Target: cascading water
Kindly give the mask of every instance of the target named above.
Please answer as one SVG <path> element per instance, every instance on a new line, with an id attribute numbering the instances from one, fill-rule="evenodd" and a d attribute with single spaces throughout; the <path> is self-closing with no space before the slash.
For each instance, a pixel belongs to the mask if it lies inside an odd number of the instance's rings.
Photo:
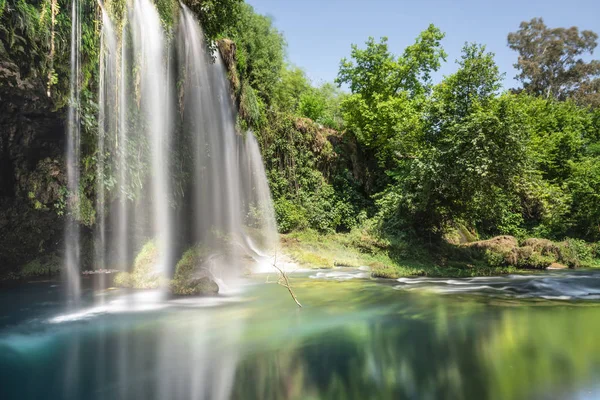
<path id="1" fill-rule="evenodd" d="M 184 65 L 184 127 L 193 136 L 195 169 L 194 174 L 196 240 L 208 246 L 215 254 L 212 272 L 223 278 L 235 277 L 241 270 L 240 256 L 245 255 L 258 256 L 253 244 L 257 239 L 265 249 L 273 250 L 277 240 L 277 235 L 272 204 L 258 146 L 252 133 L 248 133 L 245 138 L 236 132 L 234 111 L 230 97 L 229 83 L 220 55 L 207 49 L 203 33 L 195 17 L 183 4 L 180 19 L 179 46 L 180 64 Z M 253 224 L 256 229 L 248 229 Z"/>
<path id="2" fill-rule="evenodd" d="M 116 154 L 113 160 L 117 183 L 118 192 L 117 195 L 117 206 L 113 216 L 113 247 L 117 251 L 113 262 L 119 270 L 126 271 L 129 258 L 129 247 L 128 220 L 129 216 L 128 207 L 128 196 L 127 196 L 129 184 L 127 166 L 128 144 L 128 107 L 127 74 L 129 63 L 126 43 L 127 33 L 125 25 L 122 30 L 121 41 L 121 49 L 120 76 L 118 86 L 118 132 L 116 136 L 114 154 Z"/>
<path id="3" fill-rule="evenodd" d="M 81 33 L 80 12 L 80 5 L 79 0 L 72 0 L 71 29 L 71 60 L 70 83 L 70 102 L 68 110 L 67 143 L 66 157 L 68 198 L 67 203 L 67 216 L 65 230 L 65 266 L 64 270 L 67 280 L 67 295 L 76 304 L 79 299 L 81 290 L 80 285 L 79 267 L 80 259 L 80 233 L 78 223 L 80 214 L 79 207 L 79 177 L 80 141 L 80 58 Z"/>
<path id="4" fill-rule="evenodd" d="M 100 52 L 99 81 L 99 103 L 97 150 L 97 174 L 96 185 L 97 201 L 96 205 L 97 227 L 95 246 L 95 257 L 96 268 L 102 270 L 106 268 L 107 247 L 106 236 L 106 221 L 105 214 L 106 206 L 105 202 L 106 196 L 105 180 L 107 175 L 106 170 L 110 165 L 106 165 L 107 146 L 111 144 L 111 138 L 116 132 L 117 121 L 115 111 L 117 104 L 117 40 L 112 23 L 104 8 L 102 6 L 102 26 Z M 100 288 L 105 288 L 103 281 Z"/>
<path id="5" fill-rule="evenodd" d="M 153 273 L 164 282 L 173 275 L 176 258 L 183 248 L 174 239 L 174 225 L 182 228 L 176 233 L 185 246 L 198 245 L 211 251 L 197 268 L 210 273 L 217 281 L 234 280 L 241 274 L 249 259 L 264 261 L 276 247 L 278 240 L 272 203 L 258 144 L 252 133 L 240 134 L 236 129 L 236 117 L 226 71 L 219 54 L 211 50 L 194 15 L 182 4 L 175 46 L 168 41 L 155 7 L 149 0 L 135 0 L 130 4 L 119 42 L 107 13 L 103 10 L 103 20 L 100 67 L 97 187 L 97 203 L 96 268 L 129 270 L 132 259 L 130 255 L 151 238 L 154 242 L 157 254 Z M 175 112 L 174 98 L 176 82 L 184 83 L 179 91 L 179 112 Z M 185 200 L 176 205 L 173 194 L 176 184 Z M 174 208 L 179 206 L 183 214 L 177 223 Z M 188 183 L 182 184 L 176 173 L 186 177 Z M 172 61 L 171 53 L 178 53 Z"/>
<path id="6" fill-rule="evenodd" d="M 155 272 L 162 277 L 168 277 L 170 270 L 172 245 L 172 221 L 169 200 L 171 188 L 169 184 L 170 178 L 169 156 L 170 152 L 169 137 L 172 123 L 169 121 L 170 109 L 167 86 L 171 84 L 167 76 L 165 57 L 165 40 L 158 13 L 153 4 L 148 0 L 134 0 L 131 12 L 132 35 L 133 51 L 138 57 L 140 88 L 140 94 L 141 114 L 147 138 L 150 145 L 151 164 L 150 169 L 151 177 L 150 182 L 152 197 L 152 204 L 151 213 L 153 221 L 152 231 L 158 251 L 158 258 L 155 268 Z"/>
<path id="7" fill-rule="evenodd" d="M 252 132 L 247 132 L 244 144 L 244 154 L 246 158 L 246 165 L 242 166 L 242 171 L 246 173 L 245 179 L 242 180 L 246 184 L 244 191 L 250 194 L 251 198 L 250 205 L 250 210 L 251 215 L 256 215 L 255 222 L 262 233 L 260 247 L 267 251 L 276 251 L 279 240 L 274 209 L 259 145 L 256 138 Z"/>

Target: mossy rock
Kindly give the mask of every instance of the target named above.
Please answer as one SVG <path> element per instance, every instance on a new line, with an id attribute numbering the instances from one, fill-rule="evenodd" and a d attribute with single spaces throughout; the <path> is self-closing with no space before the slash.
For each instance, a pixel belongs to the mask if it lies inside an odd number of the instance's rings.
<path id="1" fill-rule="evenodd" d="M 487 240 L 483 240 L 470 243 L 464 244 L 464 246 L 474 249 L 483 251 L 483 252 L 487 250 L 492 251 L 499 253 L 507 253 L 518 247 L 518 242 L 516 238 L 512 236 L 506 235 L 498 236 Z"/>
<path id="2" fill-rule="evenodd" d="M 186 296 L 209 295 L 216 295 L 219 291 L 219 286 L 213 280 L 208 277 L 203 277 L 199 278 L 193 278 L 188 280 L 180 279 L 176 279 L 172 281 L 170 286 L 172 294 Z"/>
<path id="3" fill-rule="evenodd" d="M 552 241 L 547 239 L 533 238 L 529 238 L 522 242 L 522 246 L 526 246 L 533 247 L 534 251 L 538 252 L 543 255 L 551 255 L 559 258 L 560 252 L 560 248 L 558 244 Z"/>
<path id="4" fill-rule="evenodd" d="M 575 239 L 567 239 L 561 242 L 555 242 L 546 239 L 530 238 L 523 242 L 523 246 L 531 246 L 535 251 L 557 263 L 573 268 L 578 268 L 587 264 L 593 258 L 590 246 L 583 241 Z"/>
<path id="5" fill-rule="evenodd" d="M 134 287 L 133 286 L 133 282 L 131 273 L 125 272 L 120 272 L 115 275 L 115 276 L 113 280 L 113 285 L 117 287 L 130 288 Z"/>
<path id="6" fill-rule="evenodd" d="M 543 254 L 535 250 L 534 247 L 528 246 L 524 246 L 515 249 L 511 252 L 509 265 L 515 266 L 519 268 L 530 269 L 546 269 L 553 263 L 556 261 L 555 257 Z"/>
<path id="7" fill-rule="evenodd" d="M 174 279 L 190 279 L 197 271 L 199 267 L 205 260 L 206 256 L 208 253 L 207 249 L 201 246 L 195 246 L 184 252 L 176 267 Z"/>
<path id="8" fill-rule="evenodd" d="M 194 246 L 185 252 L 177 264 L 174 278 L 170 285 L 171 292 L 176 295 L 188 296 L 201 295 L 213 295 L 219 293 L 219 287 L 209 275 L 208 271 L 202 270 L 202 265 L 205 260 L 208 253 L 207 249 L 201 246 Z"/>
<path id="9" fill-rule="evenodd" d="M 138 289 L 155 289 L 161 286 L 161 276 L 154 271 L 159 257 L 159 252 L 154 240 L 151 240 L 146 243 L 135 258 L 133 270 L 130 277 L 130 287 Z"/>
<path id="10" fill-rule="evenodd" d="M 477 236 L 473 233 L 465 226 L 459 223 L 455 223 L 444 235 L 444 239 L 451 244 L 458 245 L 477 241 Z"/>
<path id="11" fill-rule="evenodd" d="M 511 236 L 499 236 L 491 239 L 471 243 L 464 245 L 467 247 L 483 253 L 481 258 L 491 267 L 501 267 L 508 266 L 526 269 L 546 269 L 553 263 L 560 261 L 559 252 L 559 246 L 553 242 L 545 239 L 541 239 L 531 238 L 524 241 L 520 247 L 517 240 Z"/>

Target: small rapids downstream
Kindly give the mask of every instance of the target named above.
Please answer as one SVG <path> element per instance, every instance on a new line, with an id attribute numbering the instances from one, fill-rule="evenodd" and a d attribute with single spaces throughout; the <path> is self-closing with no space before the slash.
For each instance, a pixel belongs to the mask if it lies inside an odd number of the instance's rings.
<path id="1" fill-rule="evenodd" d="M 462 293 L 475 294 L 498 297 L 512 297 L 520 299 L 576 300 L 600 300 L 600 275 L 595 271 L 561 271 L 559 272 L 547 272 L 530 275 L 514 275 L 490 277 L 479 277 L 459 279 L 419 278 L 401 278 L 397 280 L 400 284 L 394 287 L 399 290 L 414 291 L 430 291 L 443 294 Z"/>

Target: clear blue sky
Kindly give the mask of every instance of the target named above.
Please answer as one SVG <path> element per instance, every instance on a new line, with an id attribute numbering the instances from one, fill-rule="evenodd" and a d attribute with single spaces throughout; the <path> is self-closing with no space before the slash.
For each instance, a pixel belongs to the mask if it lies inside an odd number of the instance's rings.
<path id="1" fill-rule="evenodd" d="M 362 45 L 370 35 L 374 37 L 388 36 L 391 52 L 400 55 L 405 47 L 414 42 L 417 35 L 432 22 L 447 34 L 442 43 L 448 55 L 448 61 L 434 79 L 438 80 L 456 70 L 455 60 L 460 57 L 460 50 L 466 41 L 485 44 L 488 50 L 494 52 L 501 71 L 506 73 L 505 88 L 517 86 L 513 79 L 516 74 L 512 64 L 516 62 L 517 54 L 506 46 L 506 37 L 509 32 L 517 30 L 520 22 L 535 17 L 543 17 L 548 27 L 564 27 L 577 26 L 581 29 L 588 29 L 600 34 L 600 0 L 487 0 L 411 0 L 246 0 L 258 12 L 272 17 L 277 28 L 284 33 L 288 44 L 288 58 L 290 62 L 304 69 L 315 85 L 336 78 L 340 59 L 349 56 L 351 43 Z M 600 60 L 600 45 L 593 57 Z"/>

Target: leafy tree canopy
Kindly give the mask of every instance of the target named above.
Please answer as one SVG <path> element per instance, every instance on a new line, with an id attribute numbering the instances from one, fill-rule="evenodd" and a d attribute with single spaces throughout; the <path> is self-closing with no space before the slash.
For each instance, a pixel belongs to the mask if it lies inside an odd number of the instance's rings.
<path id="1" fill-rule="evenodd" d="M 518 61 L 514 66 L 520 71 L 516 78 L 522 82 L 524 90 L 531 94 L 562 100 L 573 97 L 581 103 L 596 106 L 600 105 L 600 60 L 594 60 L 587 62 L 581 57 L 587 54 L 592 54 L 597 45 L 598 34 L 588 30 L 579 31 L 578 27 L 562 28 L 550 28 L 546 26 L 542 18 L 534 18 L 530 21 L 521 23 L 519 30 L 508 34 L 508 46 L 519 53 Z"/>

